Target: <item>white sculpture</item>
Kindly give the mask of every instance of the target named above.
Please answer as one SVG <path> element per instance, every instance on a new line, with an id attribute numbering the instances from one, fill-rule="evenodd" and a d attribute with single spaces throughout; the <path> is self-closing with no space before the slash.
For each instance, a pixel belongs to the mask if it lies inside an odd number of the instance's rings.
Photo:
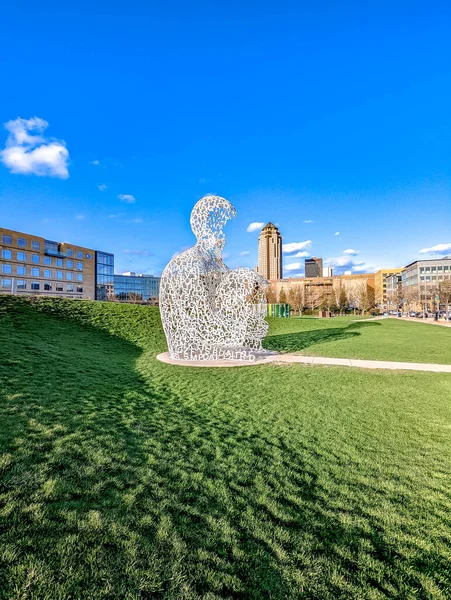
<path id="1" fill-rule="evenodd" d="M 191 227 L 197 239 L 197 243 L 192 248 L 173 258 L 163 271 L 160 286 L 160 306 L 161 316 L 171 358 L 185 361 L 228 360 L 255 361 L 257 355 L 263 351 L 261 341 L 266 334 L 268 326 L 264 318 L 266 314 L 266 281 L 251 269 L 241 268 L 232 271 L 222 261 L 222 251 L 225 240 L 223 229 L 228 220 L 237 215 L 234 206 L 226 199 L 216 196 L 205 196 L 196 203 L 191 214 Z"/>

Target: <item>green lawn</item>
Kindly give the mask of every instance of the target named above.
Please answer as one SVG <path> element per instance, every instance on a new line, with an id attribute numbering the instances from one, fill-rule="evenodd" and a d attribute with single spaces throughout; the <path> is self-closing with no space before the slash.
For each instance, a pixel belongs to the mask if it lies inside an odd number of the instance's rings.
<path id="1" fill-rule="evenodd" d="M 268 348 L 282 352 L 293 352 L 305 355 L 394 361 L 451 364 L 451 328 L 437 326 L 394 319 L 374 320 L 354 320 L 359 318 L 349 316 L 326 319 L 314 319 L 310 317 L 293 317 L 289 319 L 270 318 L 270 330 L 264 344 Z"/>
<path id="2" fill-rule="evenodd" d="M 0 295 L 0 598 L 42 600 L 119 598 L 212 599 L 217 598 L 262 599 L 448 599 L 451 591 L 451 426 L 451 376 L 446 374 L 376 371 L 294 364 L 225 369 L 182 368 L 157 362 L 154 355 L 166 348 L 157 308 L 74 301 L 28 302 Z M 272 323 L 268 344 L 281 343 L 284 330 L 288 341 L 283 349 L 323 352 L 356 344 L 363 353 L 367 331 L 391 331 L 391 323 L 358 329 L 336 319 L 327 326 L 342 331 L 343 338 L 313 338 L 315 328 L 327 332 L 324 321 L 295 319 Z M 395 322 L 392 327 L 406 327 L 405 339 L 415 346 L 416 328 Z M 312 344 L 303 347 L 297 327 L 306 330 Z M 417 325 L 425 337 L 440 329 Z"/>

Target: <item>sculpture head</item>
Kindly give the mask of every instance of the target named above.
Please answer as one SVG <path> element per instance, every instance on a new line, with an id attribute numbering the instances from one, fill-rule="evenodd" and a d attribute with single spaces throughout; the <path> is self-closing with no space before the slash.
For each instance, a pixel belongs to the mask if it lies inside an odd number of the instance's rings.
<path id="1" fill-rule="evenodd" d="M 195 205 L 192 211 L 190 220 L 191 228 L 197 239 L 201 243 L 209 249 L 222 249 L 225 239 L 225 235 L 223 229 L 228 220 L 236 216 L 236 210 L 232 204 L 224 198 L 218 196 L 208 195 L 199 200 Z"/>

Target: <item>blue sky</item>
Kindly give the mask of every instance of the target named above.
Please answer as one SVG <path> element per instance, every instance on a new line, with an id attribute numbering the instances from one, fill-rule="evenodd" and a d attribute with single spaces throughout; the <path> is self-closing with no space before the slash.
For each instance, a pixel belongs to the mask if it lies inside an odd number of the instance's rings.
<path id="1" fill-rule="evenodd" d="M 49 1 L 42 3 L 19 1 L 3 5 L 0 26 L 1 75 L 0 120 L 9 127 L 0 129 L 0 225 L 116 253 L 116 272 L 131 270 L 159 274 L 174 253 L 193 244 L 188 217 L 195 201 L 208 192 L 224 196 L 236 205 L 238 216 L 227 225 L 227 262 L 231 267 L 256 265 L 258 231 L 247 232 L 250 223 L 277 222 L 290 252 L 284 254 L 285 275 L 302 275 L 303 252 L 319 256 L 342 269 L 371 270 L 385 266 L 401 266 L 421 256 L 435 256 L 420 250 L 436 248 L 437 253 L 451 254 L 451 184 L 450 137 L 451 77 L 450 7 L 448 2 L 252 2 L 204 3 L 112 1 L 65 3 Z"/>

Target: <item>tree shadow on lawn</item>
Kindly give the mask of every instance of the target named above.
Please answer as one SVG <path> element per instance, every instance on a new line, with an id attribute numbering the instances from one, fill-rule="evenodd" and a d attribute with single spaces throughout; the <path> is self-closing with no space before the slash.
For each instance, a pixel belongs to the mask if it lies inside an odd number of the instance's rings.
<path id="1" fill-rule="evenodd" d="M 360 329 L 364 327 L 380 327 L 380 323 L 376 322 L 353 322 L 345 327 L 335 328 L 316 329 L 302 332 L 291 333 L 268 336 L 264 339 L 263 344 L 266 349 L 282 352 L 295 352 L 303 350 L 312 346 L 333 341 L 346 340 L 354 338 L 361 335 Z"/>
<path id="2" fill-rule="evenodd" d="M 366 524 L 343 523 L 335 512 L 336 498 L 318 482 L 318 468 L 329 469 L 328 459 L 321 464 L 311 460 L 317 450 L 312 442 L 274 433 L 270 423 L 242 401 L 233 406 L 234 417 L 212 405 L 212 390 L 200 401 L 194 401 L 187 392 L 179 393 L 167 383 L 173 367 L 157 365 L 154 379 L 145 378 L 136 371 L 139 348 L 94 329 L 37 315 L 22 349 L 11 357 L 6 351 L 0 374 L 0 444 L 4 458 L 0 464 L 0 498 L 4 507 L 0 517 L 0 588 L 7 597 L 136 598 L 238 598 L 335 598 L 372 589 L 387 595 L 407 573 L 397 571 L 400 557 L 385 538 L 379 524 L 366 513 Z M 358 571 L 364 552 L 370 556 L 372 567 Z"/>

